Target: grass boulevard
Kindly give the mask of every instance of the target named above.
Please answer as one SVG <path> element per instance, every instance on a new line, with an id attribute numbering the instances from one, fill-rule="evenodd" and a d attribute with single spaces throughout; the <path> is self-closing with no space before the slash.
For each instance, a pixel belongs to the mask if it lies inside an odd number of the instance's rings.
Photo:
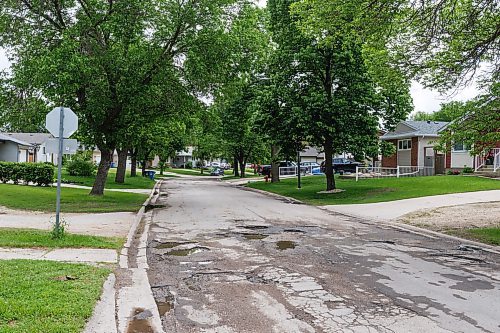
<path id="1" fill-rule="evenodd" d="M 296 178 L 282 180 L 278 183 L 253 182 L 247 185 L 249 187 L 267 191 L 281 195 L 294 198 L 313 205 L 329 205 L 370 203 L 383 202 L 443 194 L 457 193 L 500 189 L 500 184 L 498 180 L 488 179 L 478 177 L 452 176 L 432 176 L 428 177 L 368 179 L 357 182 L 350 179 L 336 179 L 338 188 L 346 191 L 334 194 L 322 193 L 317 193 L 324 190 L 325 176 L 312 176 L 302 178 L 302 189 L 297 189 L 297 182 Z"/>

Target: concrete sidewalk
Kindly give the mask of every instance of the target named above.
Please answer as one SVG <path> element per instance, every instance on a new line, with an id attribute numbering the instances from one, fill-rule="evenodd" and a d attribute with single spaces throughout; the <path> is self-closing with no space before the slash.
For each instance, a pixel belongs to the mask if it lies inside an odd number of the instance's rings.
<path id="1" fill-rule="evenodd" d="M 46 260 L 79 263 L 117 263 L 118 255 L 116 250 L 108 249 L 92 249 L 88 248 L 76 249 L 67 248 L 53 249 L 14 248 L 0 248 L 0 260 L 26 259 L 29 260 Z"/>
<path id="2" fill-rule="evenodd" d="M 143 194 L 149 195 L 152 189 L 105 189 L 105 191 L 118 192 L 132 193 Z M 92 187 L 80 185 L 72 184 L 61 184 L 62 187 L 71 188 L 83 189 L 90 190 L 92 189 Z M 52 185 L 57 186 L 57 182 Z"/>
<path id="3" fill-rule="evenodd" d="M 328 210 L 345 214 L 352 216 L 386 221 L 394 219 L 417 210 L 426 209 L 432 209 L 440 207 L 461 205 L 465 204 L 500 201 L 500 190 L 492 190 L 490 191 L 483 191 L 460 193 L 431 196 L 378 203 L 338 205 L 328 205 L 322 207 Z"/>

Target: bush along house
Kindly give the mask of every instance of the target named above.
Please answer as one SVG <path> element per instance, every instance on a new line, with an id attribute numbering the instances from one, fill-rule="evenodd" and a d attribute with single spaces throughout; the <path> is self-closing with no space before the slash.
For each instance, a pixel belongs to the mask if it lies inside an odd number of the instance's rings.
<path id="1" fill-rule="evenodd" d="M 446 130 L 449 122 L 425 121 L 403 121 L 398 125 L 394 131 L 385 134 L 379 139 L 392 143 L 396 148 L 396 153 L 391 156 L 382 158 L 382 167 L 388 168 L 405 167 L 419 168 L 426 170 L 426 174 L 443 174 L 449 171 L 459 172 L 466 169 L 487 175 L 500 173 L 500 142 L 497 143 L 496 148 L 490 150 L 478 156 L 472 155 L 467 146 L 459 142 L 452 143 L 450 149 L 444 153 L 436 149 L 437 142 L 442 132 Z"/>

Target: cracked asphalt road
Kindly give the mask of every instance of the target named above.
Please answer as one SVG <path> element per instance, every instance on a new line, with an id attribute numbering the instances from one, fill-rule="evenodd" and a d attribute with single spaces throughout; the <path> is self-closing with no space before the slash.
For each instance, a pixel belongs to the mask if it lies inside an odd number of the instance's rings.
<path id="1" fill-rule="evenodd" d="M 459 242 L 415 233 L 333 213 L 314 207 L 289 203 L 213 180 L 171 179 L 162 185 L 158 204 L 166 207 L 154 209 L 151 216 L 148 249 L 149 278 L 165 332 L 468 332 L 500 332 L 500 256 L 479 249 L 460 246 Z"/>

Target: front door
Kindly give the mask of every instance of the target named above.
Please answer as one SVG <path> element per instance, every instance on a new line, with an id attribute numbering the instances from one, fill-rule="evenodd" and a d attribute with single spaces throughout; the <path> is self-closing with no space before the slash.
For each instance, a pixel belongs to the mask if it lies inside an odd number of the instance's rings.
<path id="1" fill-rule="evenodd" d="M 435 173 L 438 174 L 444 174 L 445 172 L 445 155 L 441 153 L 436 153 L 435 158 Z"/>

